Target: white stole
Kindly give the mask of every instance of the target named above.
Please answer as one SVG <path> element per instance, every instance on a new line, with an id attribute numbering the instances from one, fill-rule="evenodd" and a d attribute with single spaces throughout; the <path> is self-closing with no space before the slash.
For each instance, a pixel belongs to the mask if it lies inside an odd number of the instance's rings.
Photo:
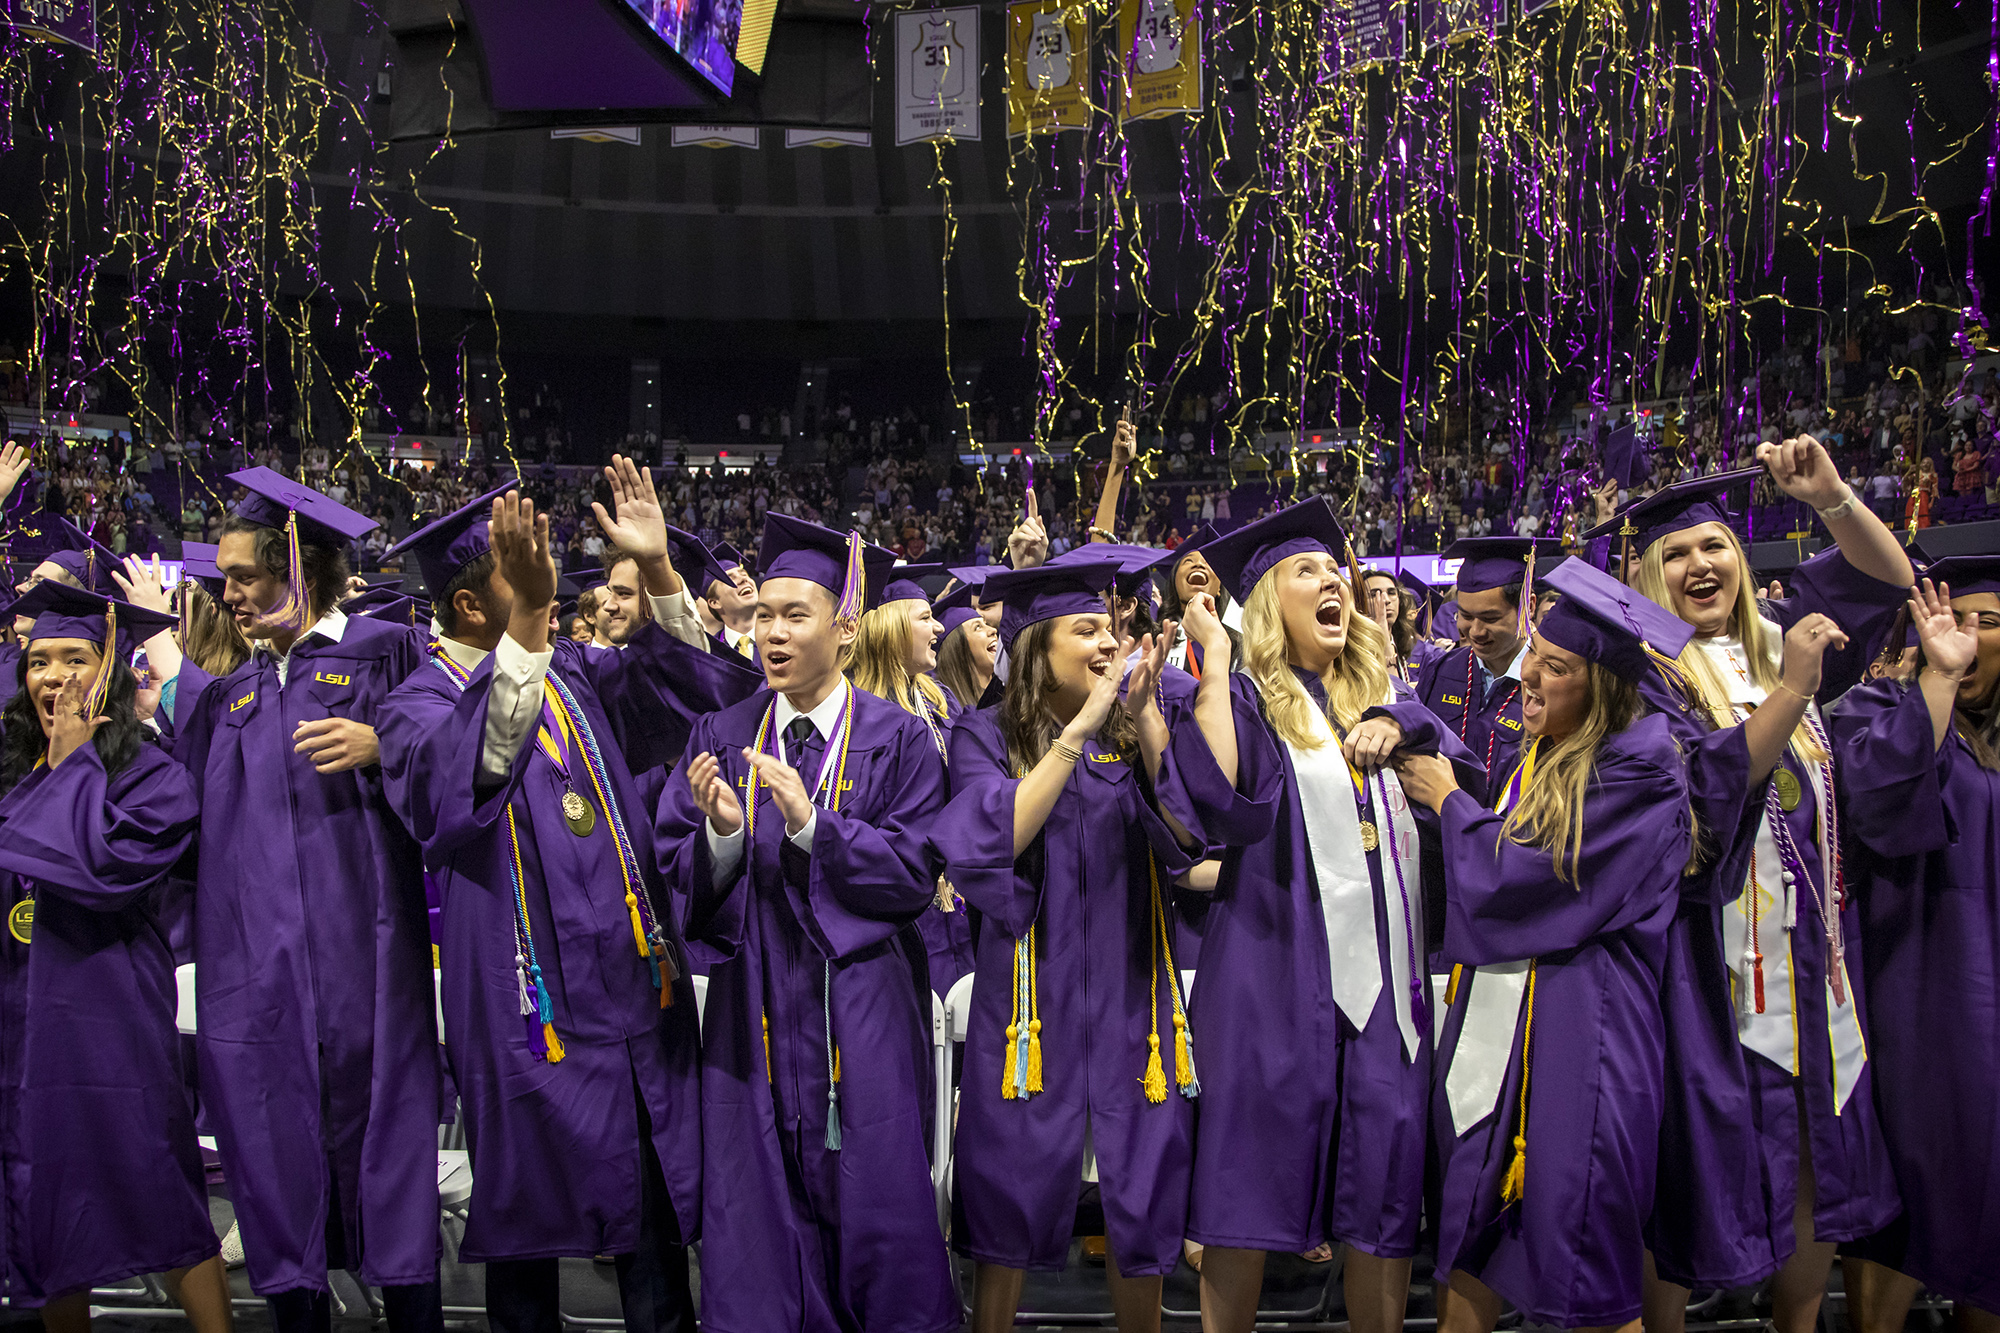
<path id="1" fill-rule="evenodd" d="M 1724 905 L 1722 927 L 1724 956 L 1736 986 L 1739 1039 L 1744 1046 L 1797 1077 L 1799 1073 L 1796 980 L 1791 943 L 1798 916 L 1798 885 L 1785 883 L 1783 864 L 1767 811 L 1760 818 L 1742 895 Z M 1843 960 L 1842 977 L 1847 1003 L 1837 1002 L 1830 980 L 1825 983 L 1836 1113 L 1843 1111 L 1868 1057 Z M 1767 695 L 1750 676 L 1746 654 L 1737 639 L 1695 640 L 1714 662 L 1739 724 Z M 1826 815 L 1836 794 L 1828 789 L 1824 765 L 1805 765 L 1820 816 L 1815 819 L 1824 882 L 1822 893 L 1828 913 L 1838 911 L 1832 896 L 1832 848 L 1827 845 Z M 1765 1010 L 1757 1014 L 1754 1005 L 1754 977 L 1744 970 L 1753 897 L 1758 909 L 1757 951 L 1763 956 Z M 1767 620 L 1760 621 L 1769 642 L 1782 643 L 1781 628 Z M 1824 940 L 1815 934 L 1813 945 L 1824 949 Z M 1808 704 L 1809 712 L 1818 719 L 1818 705 Z"/>
<path id="2" fill-rule="evenodd" d="M 1384 985 L 1375 915 L 1376 895 L 1360 835 L 1356 787 L 1338 740 L 1321 708 L 1309 709 L 1320 744 L 1309 750 L 1284 742 L 1292 765 L 1325 928 L 1333 1000 L 1358 1031 L 1365 1029 Z M 1390 969 L 1386 980 L 1394 992 L 1393 1011 L 1408 1057 L 1414 1061 L 1420 1040 L 1411 1006 L 1411 940 L 1422 940 L 1422 896 L 1418 833 L 1410 805 L 1394 773 L 1386 769 L 1368 779 L 1379 836 Z M 1403 896 L 1394 883 L 1395 860 L 1399 856 L 1409 903 L 1406 917 Z M 1385 703 L 1395 701 L 1393 686 Z"/>
<path id="3" fill-rule="evenodd" d="M 1464 1005 L 1464 1016 L 1446 1075 L 1447 1098 L 1455 1136 L 1461 1137 L 1495 1111 L 1517 1038 L 1532 959 L 1458 968 L 1460 995 L 1453 998 Z M 1514 790 L 1504 789 L 1499 812 L 1511 806 Z"/>

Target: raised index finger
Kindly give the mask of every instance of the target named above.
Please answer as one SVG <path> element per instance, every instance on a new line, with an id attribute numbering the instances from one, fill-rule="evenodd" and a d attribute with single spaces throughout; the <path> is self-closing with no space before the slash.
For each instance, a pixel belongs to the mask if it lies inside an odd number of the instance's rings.
<path id="1" fill-rule="evenodd" d="M 1038 518 L 1038 503 L 1035 489 L 1031 484 L 1026 491 L 1026 504 L 1025 515 L 1027 519 L 1032 520 Z"/>

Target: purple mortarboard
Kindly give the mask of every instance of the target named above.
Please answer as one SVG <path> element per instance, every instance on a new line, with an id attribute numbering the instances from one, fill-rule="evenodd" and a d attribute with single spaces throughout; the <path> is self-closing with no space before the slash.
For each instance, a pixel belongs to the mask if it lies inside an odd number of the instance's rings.
<path id="1" fill-rule="evenodd" d="M 1626 506 L 1606 522 L 1582 534 L 1585 541 L 1602 537 L 1629 538 L 1634 554 L 1643 554 L 1653 543 L 1673 533 L 1708 522 L 1729 523 L 1731 515 L 1725 497 L 1731 489 L 1752 482 L 1767 470 L 1759 466 L 1677 482 Z"/>
<path id="2" fill-rule="evenodd" d="M 1920 577 L 1931 579 L 1934 584 L 1947 584 L 1953 598 L 1982 593 L 2000 594 L 2000 554 L 1950 555 L 1935 561 L 1922 571 Z"/>
<path id="3" fill-rule="evenodd" d="M 1047 562 L 1052 565 L 1073 565 L 1093 563 L 1109 560 L 1117 563 L 1118 571 L 1113 584 L 1121 597 L 1135 597 L 1156 567 L 1176 561 L 1179 552 L 1156 547 L 1118 543 L 1100 542 L 1077 546 Z"/>
<path id="4" fill-rule="evenodd" d="M 1563 554 L 1563 544 L 1554 538 L 1487 537 L 1456 540 L 1444 550 L 1443 557 L 1462 560 L 1455 580 L 1458 594 L 1495 590 L 1523 582 L 1527 571 L 1526 558 L 1531 547 L 1536 554 L 1537 576 Z"/>
<path id="5" fill-rule="evenodd" d="M 47 639 L 81 639 L 105 648 L 108 636 L 114 638 L 107 652 L 128 663 L 138 645 L 179 623 L 173 615 L 144 608 L 47 579 L 22 596 L 11 609 L 14 616 L 33 619 L 35 625 L 27 637 L 29 642 Z M 107 612 L 115 612 L 115 636 L 107 617 Z"/>
<path id="6" fill-rule="evenodd" d="M 1007 567 L 999 565 L 948 567 L 947 572 L 959 582 L 976 590 L 982 588 L 985 582 L 992 574 L 1005 571 Z"/>
<path id="7" fill-rule="evenodd" d="M 380 586 L 371 588 L 345 600 L 340 605 L 343 612 L 349 615 L 374 615 L 381 609 L 409 599 L 395 586 Z"/>
<path id="8" fill-rule="evenodd" d="M 692 534 L 671 525 L 667 525 L 670 561 L 695 596 L 705 596 L 708 589 L 714 582 L 731 582 L 726 566 L 713 551 Z"/>
<path id="9" fill-rule="evenodd" d="M 1615 478 L 1621 489 L 1628 488 L 1646 474 L 1649 451 L 1642 448 L 1638 442 L 1635 420 L 1629 416 L 1624 421 L 1609 430 L 1603 438 L 1600 456 L 1603 470 L 1607 478 Z"/>
<path id="10" fill-rule="evenodd" d="M 1693 636 L 1695 628 L 1641 594 L 1581 560 L 1571 560 L 1549 573 L 1544 583 L 1562 594 L 1543 618 L 1535 633 L 1549 642 L 1596 662 L 1628 681 L 1637 681 L 1655 666 L 1649 650 L 1668 659 L 1677 658 Z"/>
<path id="11" fill-rule="evenodd" d="M 228 474 L 225 480 L 251 492 L 234 510 L 237 516 L 253 523 L 284 530 L 290 518 L 296 516 L 300 541 L 308 544 L 343 547 L 380 526 L 376 521 L 264 466 Z"/>
<path id="12" fill-rule="evenodd" d="M 920 580 L 948 573 L 948 567 L 942 563 L 906 564 L 893 567 L 880 599 L 881 602 L 916 599 L 929 601 L 929 594 L 922 588 Z"/>
<path id="13" fill-rule="evenodd" d="M 749 563 L 741 551 L 732 544 L 726 541 L 717 544 L 710 548 L 713 556 L 726 575 L 729 571 L 740 568 L 754 575 Z"/>
<path id="14" fill-rule="evenodd" d="M 768 510 L 761 544 L 763 581 L 788 577 L 801 578 L 828 589 L 837 599 L 837 619 L 853 619 L 880 602 L 879 590 L 885 586 L 897 556 L 888 549 L 864 542 L 857 533 L 843 533 Z"/>
<path id="15" fill-rule="evenodd" d="M 366 595 L 370 602 L 356 611 L 354 601 L 342 608 L 350 614 L 359 615 L 376 621 L 416 626 L 419 622 L 419 610 L 422 603 L 417 599 L 389 591 L 388 597 L 378 597 L 373 593 Z"/>
<path id="16" fill-rule="evenodd" d="M 962 585 L 932 602 L 933 614 L 941 626 L 940 642 L 968 621 L 979 618 L 979 612 L 972 604 L 972 589 L 970 585 Z"/>
<path id="17" fill-rule="evenodd" d="M 1450 598 L 1441 604 L 1432 620 L 1432 625 L 1444 624 L 1452 627 L 1452 632 L 1455 636 L 1457 632 L 1455 624 L 1458 612 L 1458 605 L 1455 598 Z"/>
<path id="18" fill-rule="evenodd" d="M 413 554 L 426 590 L 437 596 L 466 568 L 490 550 L 489 529 L 493 501 L 518 488 L 518 481 L 511 480 L 408 536 L 384 552 L 385 558 Z"/>
<path id="19" fill-rule="evenodd" d="M 1230 594 L 1243 603 L 1263 576 L 1285 559 L 1301 554 L 1318 553 L 1340 557 L 1347 541 L 1331 503 L 1323 496 L 1309 499 L 1204 545 L 1201 552 Z M 1185 543 L 1175 554 L 1186 551 Z"/>
<path id="20" fill-rule="evenodd" d="M 1086 563 L 1048 564 L 1021 571 L 1005 570 L 994 574 L 986 583 L 981 598 L 1003 602 L 999 631 L 1002 646 L 1009 649 L 1020 632 L 1033 624 L 1061 616 L 1108 613 L 1104 592 L 1112 585 L 1120 566 L 1113 560 Z"/>
<path id="21" fill-rule="evenodd" d="M 63 569 L 86 590 L 108 594 L 115 588 L 110 575 L 121 567 L 120 558 L 109 548 L 98 542 L 77 525 L 66 518 L 58 517 L 50 537 L 67 544 L 68 549 L 54 551 L 45 559 Z"/>

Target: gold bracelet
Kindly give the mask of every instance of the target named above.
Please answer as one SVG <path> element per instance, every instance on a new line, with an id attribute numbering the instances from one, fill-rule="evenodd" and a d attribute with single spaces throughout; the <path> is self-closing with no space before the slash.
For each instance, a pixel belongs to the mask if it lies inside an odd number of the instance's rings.
<path id="1" fill-rule="evenodd" d="M 1812 696 L 1797 691 L 1780 680 L 1777 684 L 1778 689 L 1794 695 L 1809 704 L 1813 703 Z"/>
<path id="2" fill-rule="evenodd" d="M 1069 744 L 1058 738 L 1050 744 L 1050 752 L 1063 758 L 1065 763 L 1072 765 L 1081 760 L 1083 752 L 1080 748 Z"/>
<path id="3" fill-rule="evenodd" d="M 1114 533 L 1092 524 L 1087 531 L 1092 536 L 1101 536 L 1108 542 L 1116 542 L 1116 537 Z"/>

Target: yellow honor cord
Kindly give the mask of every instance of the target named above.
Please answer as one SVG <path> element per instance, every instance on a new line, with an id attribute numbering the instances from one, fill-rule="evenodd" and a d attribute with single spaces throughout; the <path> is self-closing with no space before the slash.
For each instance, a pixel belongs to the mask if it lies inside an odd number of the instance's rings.
<path id="1" fill-rule="evenodd" d="M 771 1037 L 768 1010 L 761 1013 L 762 1028 L 766 1066 L 767 1084 L 772 1083 L 774 1079 Z"/>
<path id="2" fill-rule="evenodd" d="M 1501 1199 L 1503 1206 L 1519 1201 L 1524 1195 L 1527 1140 L 1525 1136 L 1528 1102 L 1532 1032 L 1538 964 L 1531 961 L 1526 994 L 1522 1044 L 1522 1064 L 1518 1116 L 1512 1147 L 1513 1155 L 1502 1182 Z"/>

